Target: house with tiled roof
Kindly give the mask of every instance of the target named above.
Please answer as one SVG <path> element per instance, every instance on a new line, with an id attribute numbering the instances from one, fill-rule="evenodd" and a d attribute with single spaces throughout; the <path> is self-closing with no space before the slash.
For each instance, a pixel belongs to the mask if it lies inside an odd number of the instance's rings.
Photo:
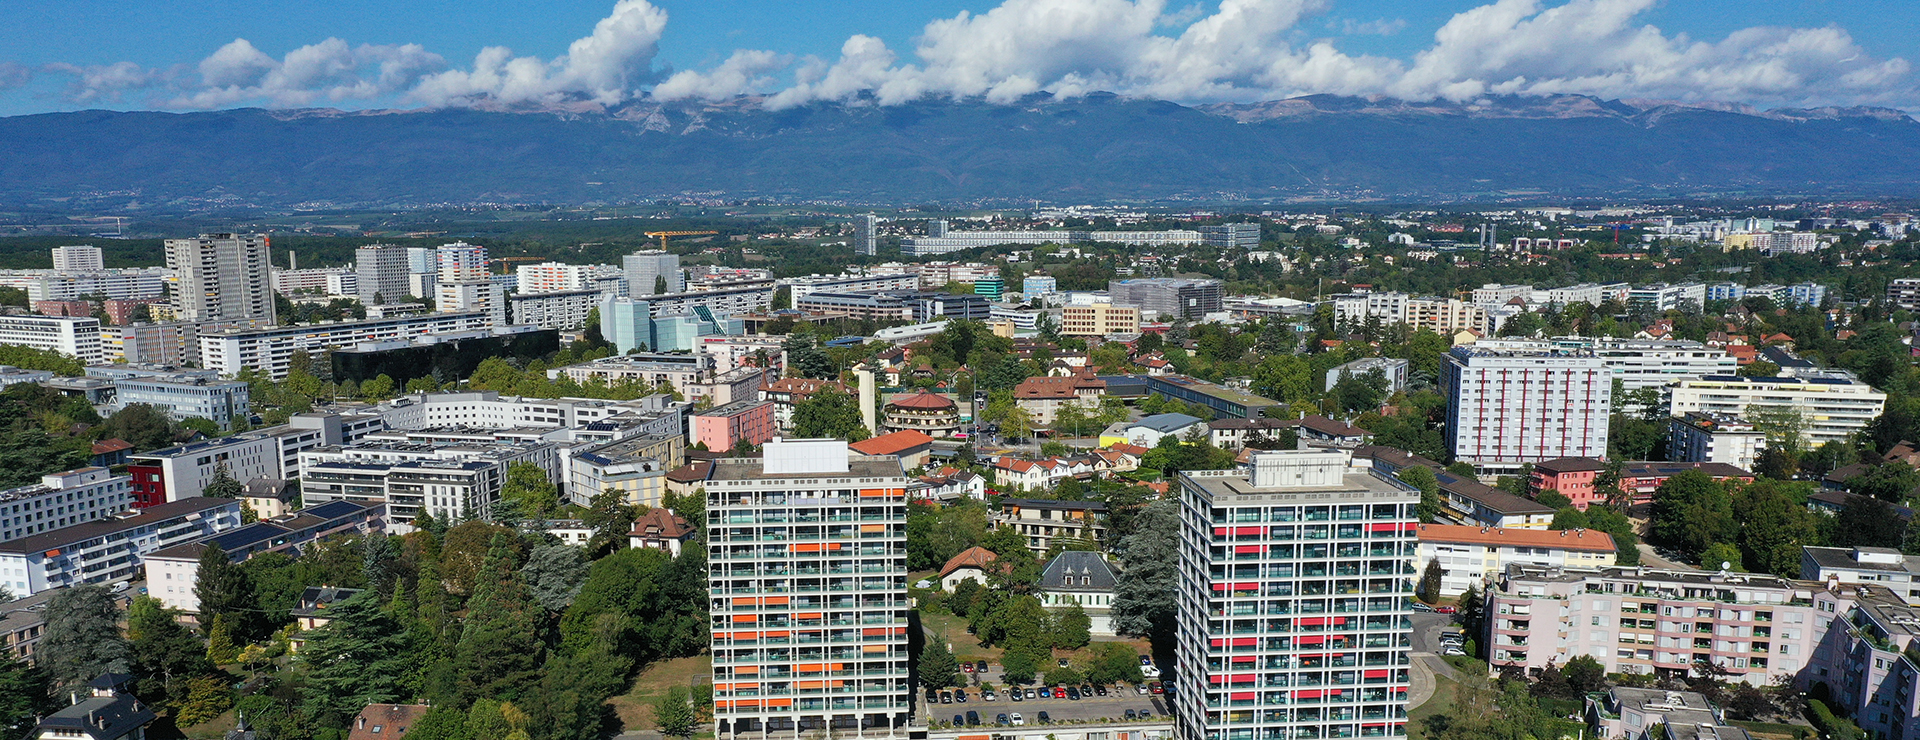
<path id="1" fill-rule="evenodd" d="M 688 520 L 664 508 L 653 508 L 635 519 L 628 538 L 628 548 L 652 548 L 666 551 L 671 555 L 677 557 L 685 546 L 693 540 L 697 530 Z"/>
<path id="2" fill-rule="evenodd" d="M 1015 404 L 1029 413 L 1036 428 L 1050 428 L 1055 423 L 1057 410 L 1068 405 L 1078 406 L 1084 415 L 1097 412 L 1107 384 L 1086 367 L 1079 367 L 1073 374 L 1062 376 L 1032 377 L 1021 382 L 1011 391 Z"/>
<path id="3" fill-rule="evenodd" d="M 916 430 L 904 430 L 886 434 L 850 444 L 849 449 L 861 455 L 895 457 L 899 459 L 903 469 L 912 470 L 926 466 L 930 459 L 933 437 Z"/>
<path id="4" fill-rule="evenodd" d="M 1259 442 L 1279 437 L 1283 431 L 1292 427 L 1294 420 L 1267 418 L 1262 417 L 1249 419 L 1233 418 L 1218 419 L 1207 422 L 1210 443 L 1215 447 L 1227 450 L 1243 449 L 1249 441 Z"/>
<path id="5" fill-rule="evenodd" d="M 1072 477 L 1090 477 L 1106 468 L 1100 464 L 1100 458 L 1079 455 L 1071 457 L 1050 457 L 1033 460 L 1004 456 L 996 458 L 990 463 L 997 483 L 1003 487 L 1014 487 L 1032 490 L 1052 489 L 1059 481 Z"/>
<path id="6" fill-rule="evenodd" d="M 884 405 L 882 427 L 885 431 L 916 430 L 935 438 L 950 437 L 960 429 L 958 407 L 954 400 L 943 395 L 922 390 L 913 394 L 898 397 Z"/>
<path id="7" fill-rule="evenodd" d="M 712 465 L 711 460 L 694 460 L 665 474 L 665 488 L 666 492 L 682 495 L 690 494 L 703 487 L 710 473 Z"/>
<path id="8" fill-rule="evenodd" d="M 1103 502 L 1029 499 L 1005 499 L 993 519 L 995 526 L 1011 527 L 1018 533 L 1027 538 L 1029 550 L 1037 554 L 1044 554 L 1050 550 L 1055 538 L 1074 538 L 1098 542 L 1105 540 L 1108 517 L 1108 506 Z"/>
<path id="9" fill-rule="evenodd" d="M 85 692 L 69 692 L 70 704 L 37 720 L 31 737 L 41 740 L 145 740 L 145 731 L 157 718 L 157 714 L 133 695 L 130 674 L 106 673 L 90 681 Z"/>
<path id="10" fill-rule="evenodd" d="M 981 547 L 975 546 L 963 551 L 947 561 L 942 567 L 940 573 L 940 582 L 943 590 L 950 592 L 962 581 L 972 579 L 983 585 L 987 583 L 988 572 L 998 557 L 994 552 Z"/>
<path id="11" fill-rule="evenodd" d="M 1295 429 L 1299 439 L 1320 446 L 1331 446 L 1351 449 L 1364 445 L 1372 435 L 1365 430 L 1340 421 L 1317 415 L 1311 415 L 1289 421 Z"/>
<path id="12" fill-rule="evenodd" d="M 1088 616 L 1092 636 L 1115 636 L 1112 625 L 1111 608 L 1115 595 L 1118 569 L 1098 551 L 1065 551 L 1048 562 L 1037 585 L 1037 596 L 1047 608 L 1058 609 L 1079 605 Z"/>
<path id="13" fill-rule="evenodd" d="M 943 467 L 927 475 L 921 476 L 908 489 L 908 497 L 913 498 L 946 502 L 964 499 L 985 500 L 988 487 L 985 477 L 971 471 L 950 467 Z"/>
<path id="14" fill-rule="evenodd" d="M 772 401 L 775 425 L 783 432 L 790 432 L 792 428 L 792 417 L 797 404 L 824 390 L 832 390 L 852 395 L 852 391 L 844 384 L 837 381 L 790 377 L 763 383 L 759 390 L 758 400 Z"/>
<path id="15" fill-rule="evenodd" d="M 404 737 L 431 709 L 427 704 L 370 704 L 357 715 L 350 726 L 347 740 L 393 740 Z"/>

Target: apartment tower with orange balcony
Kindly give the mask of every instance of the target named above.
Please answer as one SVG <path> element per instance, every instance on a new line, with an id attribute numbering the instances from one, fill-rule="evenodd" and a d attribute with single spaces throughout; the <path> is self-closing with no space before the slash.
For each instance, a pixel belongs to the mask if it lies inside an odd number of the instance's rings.
<path id="1" fill-rule="evenodd" d="M 711 637 L 716 733 L 723 738 L 792 738 L 830 734 L 837 737 L 906 737 L 914 696 L 908 640 L 906 489 L 909 483 L 897 458 L 853 455 L 844 439 L 774 439 L 764 445 L 764 458 L 715 460 L 704 484 L 707 495 Z"/>

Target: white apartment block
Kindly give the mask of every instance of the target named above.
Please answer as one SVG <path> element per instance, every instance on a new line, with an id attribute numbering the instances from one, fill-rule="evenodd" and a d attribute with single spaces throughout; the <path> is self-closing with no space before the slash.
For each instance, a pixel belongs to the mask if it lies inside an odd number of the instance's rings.
<path id="1" fill-rule="evenodd" d="M 765 445 L 765 458 L 715 460 L 704 486 L 707 493 L 709 588 L 712 619 L 711 645 L 716 733 L 724 737 L 791 737 L 810 732 L 903 736 L 911 722 L 914 691 L 910 661 L 906 553 L 906 478 L 896 458 L 851 455 L 844 440 L 772 440 Z"/>
<path id="2" fill-rule="evenodd" d="M 185 321 L 236 319 L 259 319 L 269 323 L 275 323 L 275 308 L 270 278 L 271 263 L 269 239 L 264 235 L 223 234 L 202 234 L 195 239 L 170 239 L 165 241 L 166 267 L 175 274 L 172 301 L 175 317 Z"/>
<path id="3" fill-rule="evenodd" d="M 224 468 L 228 476 L 244 484 L 256 478 L 283 479 L 280 446 L 275 438 L 265 435 L 245 434 L 202 441 L 129 455 L 129 469 L 137 505 L 146 506 L 201 496 L 206 485 L 214 480 L 217 470 Z"/>
<path id="4" fill-rule="evenodd" d="M 131 507 L 130 476 L 118 475 L 103 467 L 87 467 L 43 476 L 42 483 L 0 491 L 0 542 L 110 517 Z"/>
<path id="5" fill-rule="evenodd" d="M 521 265 L 516 268 L 517 291 L 522 294 L 572 292 L 577 291 L 596 291 L 600 289 L 599 282 L 601 278 L 619 276 L 623 274 L 620 269 L 609 265 L 581 265 L 552 262 L 530 265 Z"/>
<path id="6" fill-rule="evenodd" d="M 1633 673 L 1685 678 L 1697 662 L 1708 661 L 1730 672 L 1727 679 L 1764 687 L 1780 676 L 1794 677 L 1813 660 L 1834 617 L 1845 611 L 1848 598 L 1814 583 L 1784 579 L 1768 575 L 1703 571 L 1662 571 L 1639 567 L 1566 568 L 1510 565 L 1486 600 L 1487 635 L 1479 635 L 1494 667 L 1515 666 L 1532 672 L 1585 655 L 1597 660 L 1609 673 Z"/>
<path id="7" fill-rule="evenodd" d="M 201 332 L 197 337 L 202 366 L 232 377 L 244 369 L 251 368 L 273 379 L 284 379 L 289 371 L 293 352 L 300 351 L 316 354 L 326 349 L 370 342 L 400 341 L 489 328 L 489 317 L 481 312 L 441 313 L 303 325 Z"/>
<path id="8" fill-rule="evenodd" d="M 436 283 L 460 283 L 489 282 L 486 266 L 488 261 L 486 247 L 460 242 L 439 245 L 434 251 Z"/>
<path id="9" fill-rule="evenodd" d="M 407 527 L 423 510 L 442 522 L 473 518 L 492 519 L 510 466 L 520 461 L 539 466 L 556 486 L 563 482 L 558 447 L 552 443 L 447 445 L 377 442 L 353 447 L 327 447 L 301 452 L 301 497 L 306 506 L 341 500 L 359 503 L 386 503 L 387 522 Z"/>
<path id="10" fill-rule="evenodd" d="M 638 297 L 682 293 L 685 289 L 684 277 L 681 271 L 678 255 L 661 250 L 642 250 L 622 257 L 622 266 L 626 277 L 629 296 Z"/>
<path id="11" fill-rule="evenodd" d="M 1530 285 L 1505 285 L 1494 283 L 1488 283 L 1472 291 L 1471 302 L 1475 305 L 1490 308 L 1506 304 L 1516 298 L 1525 301 L 1529 301 L 1535 291 Z"/>
<path id="12" fill-rule="evenodd" d="M 1802 579 L 1822 583 L 1868 583 L 1879 587 L 1911 604 L 1920 604 L 1920 558 L 1909 557 L 1898 549 L 1866 546 L 1844 547 L 1803 546 L 1800 573 Z"/>
<path id="13" fill-rule="evenodd" d="M 719 336 L 700 336 L 695 343 L 694 353 L 713 357 L 715 373 L 725 373 L 744 367 L 758 368 L 784 375 L 786 364 L 786 353 L 784 347 L 784 337 L 751 335 L 743 336 Z"/>
<path id="14" fill-rule="evenodd" d="M 1446 336 L 1466 329 L 1485 333 L 1488 329 L 1488 307 L 1449 298 L 1416 298 L 1404 293 L 1368 293 L 1338 296 L 1333 298 L 1335 324 L 1341 326 L 1360 327 L 1373 320 L 1382 326 L 1404 324 L 1416 330 L 1424 328 Z"/>
<path id="15" fill-rule="evenodd" d="M 165 375 L 157 374 L 153 376 L 120 378 L 114 381 L 116 393 L 113 405 L 118 409 L 137 403 L 151 405 L 174 419 L 200 418 L 214 421 L 222 430 L 233 430 L 235 420 L 244 421 L 250 417 L 250 384 L 237 381 L 224 381 L 185 377 L 179 374 Z"/>
<path id="16" fill-rule="evenodd" d="M 0 271 L 0 285 L 17 288 L 26 292 L 30 301 L 51 300 L 75 300 L 84 295 L 99 295 L 111 299 L 155 298 L 165 296 L 169 273 L 164 267 L 63 272 L 56 270 L 24 270 Z"/>
<path id="17" fill-rule="evenodd" d="M 1452 349 L 1441 368 L 1440 388 L 1449 401 L 1444 431 L 1454 457 L 1487 471 L 1517 471 L 1523 464 L 1565 457 L 1605 457 L 1612 401 L 1611 375 L 1603 360 L 1588 352 L 1567 351 L 1548 353 L 1521 351 L 1481 350 L 1477 347 Z"/>
<path id="18" fill-rule="evenodd" d="M 1107 242 L 1138 246 L 1167 246 L 1200 244 L 1204 241 L 1200 232 L 1195 230 L 1168 230 L 1159 231 L 950 231 L 943 237 L 908 237 L 901 240 L 903 254 L 918 256 L 943 254 L 976 247 L 1012 244 L 1060 244 L 1098 242 Z"/>
<path id="19" fill-rule="evenodd" d="M 100 271 L 104 269 L 102 251 L 96 246 L 63 246 L 50 249 L 54 272 Z"/>
<path id="20" fill-rule="evenodd" d="M 788 288 L 791 299 L 796 301 L 815 292 L 846 293 L 860 293 L 919 289 L 921 285 L 920 277 L 912 274 L 882 273 L 875 272 L 863 275 L 812 275 L 801 277 L 784 278 L 777 281 L 777 285 Z"/>
<path id="21" fill-rule="evenodd" d="M 14 345 L 54 351 L 76 358 L 87 364 L 97 364 L 103 360 L 100 321 L 91 317 L 65 317 L 30 315 L 0 316 L 0 344 Z"/>
<path id="22" fill-rule="evenodd" d="M 602 295 L 597 289 L 538 292 L 526 292 L 523 288 L 521 293 L 510 296 L 507 300 L 513 325 L 534 325 L 546 328 L 565 330 L 577 330 L 583 328 Z"/>
<path id="23" fill-rule="evenodd" d="M 0 542 L 0 584 L 6 584 L 15 595 L 22 596 L 84 584 L 102 584 L 135 580 L 142 574 L 142 556 L 153 551 L 234 529 L 241 525 L 241 504 L 239 500 L 196 497 L 151 507 L 127 516 L 93 521 Z"/>
<path id="24" fill-rule="evenodd" d="M 648 423 L 636 429 L 636 433 L 663 433 L 669 430 L 678 431 L 681 424 L 678 410 L 658 396 L 628 401 L 570 398 L 552 399 L 503 396 L 493 391 L 467 391 L 407 395 L 382 403 L 377 410 L 388 429 L 411 430 L 451 427 L 486 429 L 576 429 L 629 416 L 648 418 Z"/>
<path id="25" fill-rule="evenodd" d="M 506 291 L 501 285 L 491 282 L 479 282 L 457 283 L 440 282 L 435 284 L 435 310 L 439 313 L 477 313 L 487 317 L 488 326 L 506 326 L 509 322 L 509 305 Z"/>
<path id="26" fill-rule="evenodd" d="M 1250 468 L 1233 471 L 1190 471 L 1179 477 L 1182 525 L 1176 649 L 1179 665 L 1176 735 L 1183 740 L 1396 736 L 1405 735 L 1411 630 L 1409 618 L 1419 491 L 1370 469 L 1352 468 L 1339 452 L 1289 451 L 1255 453 Z"/>
<path id="27" fill-rule="evenodd" d="M 1573 336 L 1539 340 L 1513 339 L 1483 339 L 1475 343 L 1476 348 L 1512 351 L 1552 352 L 1558 350 L 1580 351 L 1600 358 L 1626 391 L 1652 387 L 1663 388 L 1681 380 L 1699 379 L 1711 375 L 1732 375 L 1738 371 L 1737 359 L 1718 348 L 1687 340 L 1655 340 Z"/>
<path id="28" fill-rule="evenodd" d="M 1848 443 L 1853 433 L 1863 428 L 1882 413 L 1887 395 L 1857 380 L 1839 377 L 1786 378 L 1752 378 L 1724 375 L 1680 382 L 1671 391 L 1670 414 L 1681 418 L 1690 412 L 1707 412 L 1728 416 L 1751 416 L 1749 410 L 1756 407 L 1793 409 L 1799 413 L 1805 423 L 1805 440 L 1814 447 L 1830 442 Z"/>
<path id="29" fill-rule="evenodd" d="M 1697 310 L 1704 305 L 1706 298 L 1706 285 L 1698 283 L 1674 284 L 1661 283 L 1644 286 L 1636 286 L 1628 292 L 1627 301 L 1628 308 L 1643 308 L 1656 312 L 1663 312 L 1689 306 Z"/>
<path id="30" fill-rule="evenodd" d="M 1589 529 L 1551 530 L 1433 524 L 1422 524 L 1419 528 L 1418 573 L 1424 574 L 1428 563 L 1438 560 L 1442 571 L 1441 597 L 1450 598 L 1461 595 L 1469 586 L 1483 593 L 1512 564 L 1546 567 L 1598 567 L 1615 565 L 1617 552 L 1615 543 L 1608 533 Z"/>
<path id="31" fill-rule="evenodd" d="M 1140 308 L 1132 306 L 1116 306 L 1109 304 L 1067 306 L 1061 309 L 1060 333 L 1069 336 L 1106 336 L 1111 334 L 1140 332 Z"/>
<path id="32" fill-rule="evenodd" d="M 1823 682 L 1831 689 L 1833 710 L 1846 713 L 1871 737 L 1892 740 L 1915 740 L 1920 737 L 1920 711 L 1913 698 L 1920 695 L 1920 663 L 1913 656 L 1920 648 L 1915 642 L 1920 635 L 1920 610 L 1874 584 L 1840 588 L 1857 596 L 1851 605 L 1838 604 L 1838 611 L 1822 613 L 1833 624 L 1826 644 L 1818 652 L 1802 685 L 1810 687 L 1813 682 Z"/>
<path id="33" fill-rule="evenodd" d="M 360 301 L 367 306 L 398 303 L 413 295 L 408 278 L 411 272 L 409 264 L 410 249 L 390 244 L 375 244 L 359 247 L 356 251 L 356 288 Z"/>
<path id="34" fill-rule="evenodd" d="M 284 295 L 299 293 L 315 293 L 329 296 L 359 298 L 358 273 L 350 268 L 316 268 L 297 270 L 273 270 L 272 283 L 275 291 Z"/>
<path id="35" fill-rule="evenodd" d="M 751 367 L 741 367 L 725 372 L 716 371 L 713 357 L 705 355 L 638 354 L 615 357 L 548 370 L 549 378 L 565 376 L 577 383 L 600 382 L 611 384 L 634 382 L 658 386 L 665 383 L 681 394 L 689 401 L 709 400 L 716 406 L 743 400 L 755 399 L 765 371 Z"/>
<path id="36" fill-rule="evenodd" d="M 1765 445 L 1765 434 L 1740 416 L 1694 411 L 1669 419 L 1667 458 L 1679 462 L 1715 462 L 1728 464 L 1751 472 Z"/>
<path id="37" fill-rule="evenodd" d="M 1535 298 L 1552 305 L 1565 306 L 1578 302 L 1598 306 L 1608 301 L 1615 301 L 1625 305 L 1632 287 L 1625 283 L 1600 284 L 1594 283 L 1583 283 L 1570 286 L 1546 289 L 1543 293 L 1536 293 Z"/>

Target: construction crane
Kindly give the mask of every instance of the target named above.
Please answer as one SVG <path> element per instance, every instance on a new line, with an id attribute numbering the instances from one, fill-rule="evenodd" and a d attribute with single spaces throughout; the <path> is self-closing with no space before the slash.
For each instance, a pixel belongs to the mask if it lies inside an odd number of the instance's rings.
<path id="1" fill-rule="evenodd" d="M 506 274 L 510 273 L 510 265 L 506 263 L 529 261 L 541 261 L 547 259 L 543 257 L 525 256 L 519 256 L 515 257 L 502 257 L 489 259 L 489 262 L 498 263 L 502 269 L 502 274 Z"/>
<path id="2" fill-rule="evenodd" d="M 709 230 L 707 231 L 673 231 L 645 232 L 645 236 L 651 238 L 656 237 L 660 238 L 660 247 L 663 251 L 667 250 L 668 244 L 668 237 L 704 235 L 714 235 L 719 232 Z"/>

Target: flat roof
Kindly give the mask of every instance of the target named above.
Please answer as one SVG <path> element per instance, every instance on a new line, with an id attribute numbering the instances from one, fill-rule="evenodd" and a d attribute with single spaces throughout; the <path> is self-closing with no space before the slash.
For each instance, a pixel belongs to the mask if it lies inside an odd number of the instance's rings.
<path id="1" fill-rule="evenodd" d="M 231 505 L 238 507 L 238 499 L 191 497 L 150 507 L 131 517 L 87 522 L 0 543 L 0 553 L 23 555 L 42 552 L 72 543 L 89 540 L 191 514 Z"/>
<path id="2" fill-rule="evenodd" d="M 714 460 L 707 479 L 711 481 L 775 480 L 801 478 L 906 478 L 898 458 L 889 456 L 850 455 L 848 459 L 848 470 L 844 472 L 764 474 L 763 469 L 763 460 L 759 458 L 725 458 Z"/>
<path id="3" fill-rule="evenodd" d="M 1418 531 L 1420 541 L 1486 545 L 1495 546 L 1537 547 L 1596 552 L 1616 552 L 1616 546 L 1610 534 L 1592 529 L 1549 530 L 1434 524 L 1421 524 Z"/>
<path id="4" fill-rule="evenodd" d="M 1313 494 L 1338 493 L 1367 494 L 1370 498 L 1375 494 L 1391 494 L 1394 498 L 1418 499 L 1419 491 L 1411 486 L 1370 471 L 1343 473 L 1341 486 L 1294 486 L 1261 488 L 1254 486 L 1248 473 L 1236 471 L 1231 475 L 1195 475 L 1192 471 L 1183 475 L 1183 479 L 1208 492 L 1216 503 L 1239 496 L 1263 496 L 1273 494 Z M 1319 498 L 1307 503 L 1341 503 L 1340 498 Z"/>

